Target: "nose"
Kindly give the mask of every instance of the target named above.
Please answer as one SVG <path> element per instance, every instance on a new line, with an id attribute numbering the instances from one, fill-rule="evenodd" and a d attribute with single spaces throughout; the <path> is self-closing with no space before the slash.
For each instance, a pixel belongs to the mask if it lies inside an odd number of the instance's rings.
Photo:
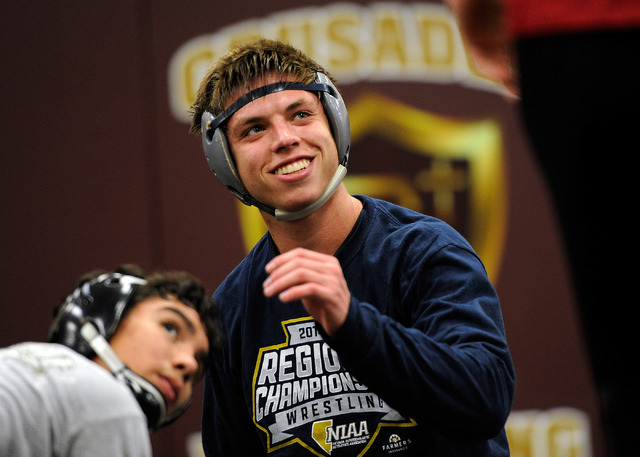
<path id="1" fill-rule="evenodd" d="M 182 375 L 185 382 L 193 380 L 196 374 L 199 372 L 200 364 L 193 350 L 187 347 L 178 349 L 174 360 L 174 366 Z"/>
<path id="2" fill-rule="evenodd" d="M 294 128 L 284 119 L 276 119 L 273 123 L 271 127 L 272 139 L 273 137 L 272 146 L 272 152 L 280 152 L 285 151 L 294 146 L 300 144 L 300 139 L 297 135 Z"/>

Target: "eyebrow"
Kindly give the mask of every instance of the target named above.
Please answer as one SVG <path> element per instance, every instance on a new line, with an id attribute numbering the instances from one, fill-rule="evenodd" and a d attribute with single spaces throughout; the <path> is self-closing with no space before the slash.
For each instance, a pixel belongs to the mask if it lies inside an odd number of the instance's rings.
<path id="1" fill-rule="evenodd" d="M 206 127 L 207 133 L 216 129 L 222 124 L 226 122 L 236 112 L 249 103 L 257 99 L 276 92 L 280 92 L 284 90 L 302 90 L 312 92 L 326 92 L 331 93 L 333 92 L 327 84 L 321 83 L 312 83 L 308 84 L 299 82 L 281 81 L 260 87 L 242 95 L 227 107 L 223 112 L 207 123 Z"/>
<path id="2" fill-rule="evenodd" d="M 246 126 L 250 125 L 264 121 L 265 116 L 253 116 L 246 119 L 240 119 L 237 125 L 234 126 L 230 133 L 234 134 L 237 130 L 243 130 Z M 291 103 L 285 108 L 285 112 L 292 111 L 309 102 L 308 100 L 305 100 L 302 95 L 300 98 L 296 100 Z"/>
<path id="3" fill-rule="evenodd" d="M 165 306 L 161 309 L 172 312 L 180 317 L 180 318 L 184 323 L 188 329 L 191 334 L 195 334 L 195 328 L 193 324 L 187 316 L 179 310 L 173 307 L 169 306 Z"/>

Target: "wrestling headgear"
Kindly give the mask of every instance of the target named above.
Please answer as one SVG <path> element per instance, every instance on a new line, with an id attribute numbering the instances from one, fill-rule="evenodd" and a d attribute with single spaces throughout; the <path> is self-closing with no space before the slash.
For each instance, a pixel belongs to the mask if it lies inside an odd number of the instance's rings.
<path id="1" fill-rule="evenodd" d="M 251 91 L 238 99 L 222 113 L 216 116 L 206 110 L 203 114 L 201 121 L 201 129 L 203 145 L 206 158 L 210 168 L 216 176 L 229 191 L 245 204 L 255 206 L 281 220 L 296 220 L 307 216 L 324 204 L 337 188 L 345 175 L 350 146 L 350 124 L 346 106 L 339 92 L 329 78 L 323 73 L 317 71 L 314 83 L 308 84 L 283 81 L 261 87 Z M 254 199 L 246 189 L 239 176 L 224 130 L 223 124 L 237 111 L 248 103 L 266 95 L 285 90 L 304 90 L 318 93 L 325 113 L 328 119 L 338 152 L 339 164 L 335 173 L 323 194 L 318 200 L 300 211 L 290 212 L 270 207 Z"/>
<path id="2" fill-rule="evenodd" d="M 65 345 L 88 358 L 98 355 L 118 380 L 130 388 L 146 416 L 149 429 L 153 431 L 172 422 L 186 409 L 187 404 L 167 418 L 166 411 L 166 402 L 159 390 L 148 381 L 136 374 L 120 361 L 108 342 L 115 332 L 126 310 L 131 304 L 136 289 L 147 281 L 139 277 L 117 273 L 106 273 L 84 283 L 72 292 L 58 310 L 47 336 L 47 341 Z"/>

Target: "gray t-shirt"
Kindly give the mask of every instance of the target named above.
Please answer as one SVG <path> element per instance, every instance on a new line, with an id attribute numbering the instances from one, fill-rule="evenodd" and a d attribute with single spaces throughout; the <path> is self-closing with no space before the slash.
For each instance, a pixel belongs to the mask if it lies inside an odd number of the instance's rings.
<path id="1" fill-rule="evenodd" d="M 45 457 L 49 456 L 72 457 L 151 457 L 151 445 L 145 416 L 130 390 L 118 381 L 105 369 L 65 346 L 49 343 L 22 343 L 0 350 L 0 457 Z"/>

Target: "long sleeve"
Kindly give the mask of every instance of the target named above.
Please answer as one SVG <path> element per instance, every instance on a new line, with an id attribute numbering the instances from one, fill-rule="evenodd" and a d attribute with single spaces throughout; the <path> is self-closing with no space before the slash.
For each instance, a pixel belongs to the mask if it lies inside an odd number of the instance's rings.
<path id="1" fill-rule="evenodd" d="M 495 436 L 503 427 L 511 408 L 515 385 L 515 377 L 504 333 L 498 299 L 478 258 L 469 250 L 449 244 L 432 252 L 411 247 L 398 257 L 397 269 L 389 281 L 356 275 L 347 280 L 352 290 L 352 302 L 347 320 L 336 336 L 327 341 L 337 352 L 348 370 L 395 408 L 419 422 L 427 422 L 445 436 L 458 440 L 485 439 Z M 396 309 L 395 316 L 390 316 L 389 308 Z"/>

